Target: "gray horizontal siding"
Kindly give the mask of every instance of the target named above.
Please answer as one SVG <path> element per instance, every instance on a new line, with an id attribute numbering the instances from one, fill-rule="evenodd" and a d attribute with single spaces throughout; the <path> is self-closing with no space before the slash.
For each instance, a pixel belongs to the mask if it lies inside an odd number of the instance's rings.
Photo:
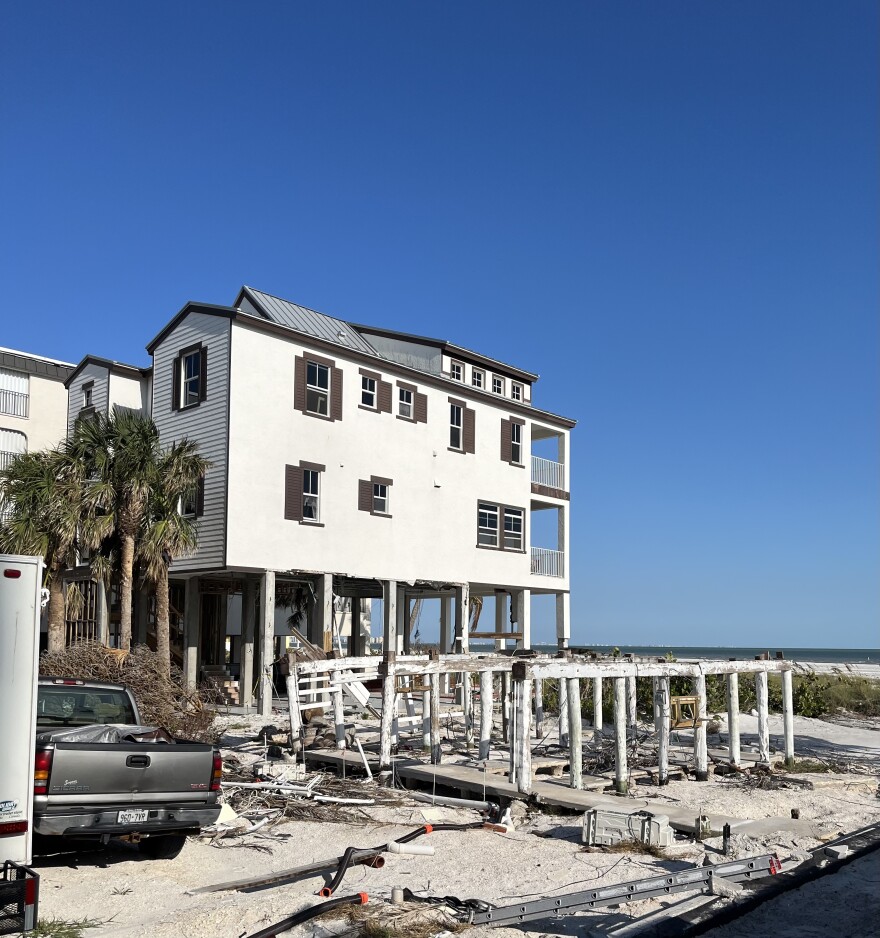
<path id="1" fill-rule="evenodd" d="M 83 385 L 93 382 L 92 405 L 97 412 L 106 413 L 108 408 L 109 396 L 109 371 L 106 367 L 91 362 L 83 368 L 68 388 L 68 417 L 67 421 L 68 433 L 72 432 L 74 423 L 82 407 L 83 395 Z"/>
<path id="2" fill-rule="evenodd" d="M 200 453 L 212 463 L 205 480 L 204 513 L 199 520 L 199 546 L 193 554 L 175 561 L 171 569 L 176 572 L 224 566 L 225 560 L 227 458 L 230 330 L 230 321 L 224 317 L 216 317 L 193 313 L 186 317 L 154 350 L 153 359 L 151 412 L 164 444 L 188 438 L 198 443 Z M 180 350 L 201 342 L 207 349 L 207 397 L 196 407 L 181 411 L 172 409 L 172 387 L 174 362 Z"/>

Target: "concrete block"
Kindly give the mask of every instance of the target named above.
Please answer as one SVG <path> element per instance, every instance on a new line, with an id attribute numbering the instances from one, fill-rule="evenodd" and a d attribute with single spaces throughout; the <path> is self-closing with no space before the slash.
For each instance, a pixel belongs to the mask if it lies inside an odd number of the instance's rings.
<path id="1" fill-rule="evenodd" d="M 712 876 L 709 883 L 711 894 L 728 898 L 736 898 L 743 890 L 743 886 L 739 884 L 719 876 Z"/>
<path id="2" fill-rule="evenodd" d="M 842 859 L 850 854 L 850 850 L 848 846 L 844 845 L 825 846 L 823 853 L 828 857 L 832 859 Z"/>

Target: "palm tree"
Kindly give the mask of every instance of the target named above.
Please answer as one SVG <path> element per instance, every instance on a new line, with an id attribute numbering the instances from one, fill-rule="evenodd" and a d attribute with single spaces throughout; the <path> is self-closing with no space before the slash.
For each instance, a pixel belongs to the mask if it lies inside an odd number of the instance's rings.
<path id="1" fill-rule="evenodd" d="M 163 451 L 158 462 L 157 480 L 149 495 L 138 544 L 138 557 L 144 567 L 146 576 L 154 585 L 156 604 L 155 616 L 157 651 L 165 676 L 170 678 L 170 629 L 168 569 L 174 558 L 194 549 L 198 541 L 198 529 L 196 523 L 180 511 L 181 504 L 196 497 L 210 463 L 198 454 L 196 443 L 184 439 Z"/>
<path id="2" fill-rule="evenodd" d="M 86 471 L 84 463 L 73 446 L 66 442 L 53 449 L 22 454 L 12 461 L 0 476 L 0 551 L 43 556 L 45 564 L 44 585 L 49 589 L 48 622 L 48 648 L 50 652 L 63 650 L 65 643 L 65 602 L 63 586 L 63 571 L 75 563 L 78 540 L 87 520 L 84 510 Z"/>
<path id="3" fill-rule="evenodd" d="M 132 623 L 133 576 L 137 538 L 143 527 L 151 494 L 163 485 L 160 467 L 164 458 L 157 427 L 151 418 L 139 412 L 117 407 L 109 415 L 97 414 L 78 424 L 74 444 L 89 466 L 90 474 L 87 501 L 91 512 L 96 515 L 112 516 L 114 526 L 119 539 L 120 649 L 129 650 L 131 645 Z M 191 480 L 184 475 L 182 482 L 189 486 Z"/>

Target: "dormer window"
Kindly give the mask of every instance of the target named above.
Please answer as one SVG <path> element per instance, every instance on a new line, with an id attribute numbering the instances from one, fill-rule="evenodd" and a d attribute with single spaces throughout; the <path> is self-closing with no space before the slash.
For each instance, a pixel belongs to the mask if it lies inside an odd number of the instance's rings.
<path id="1" fill-rule="evenodd" d="M 172 406 L 176 411 L 196 406 L 206 399 L 206 377 L 207 349 L 200 344 L 182 350 L 174 361 L 173 388 L 173 397 Z"/>
<path id="2" fill-rule="evenodd" d="M 523 397 L 523 388 L 522 384 L 516 382 L 512 382 L 511 387 L 511 396 L 514 401 L 522 401 Z"/>
<path id="3" fill-rule="evenodd" d="M 485 388 L 485 372 L 479 369 L 474 368 L 472 371 L 472 386 L 479 389 Z"/>
<path id="4" fill-rule="evenodd" d="M 495 394 L 504 395 L 504 379 L 497 375 L 492 375 L 492 392 Z"/>
<path id="5" fill-rule="evenodd" d="M 459 381 L 463 381 L 464 375 L 464 367 L 463 363 L 452 360 L 450 366 L 450 375 L 453 380 Z"/>
<path id="6" fill-rule="evenodd" d="M 93 406 L 93 390 L 94 386 L 92 381 L 82 386 L 82 408 L 88 408 Z"/>

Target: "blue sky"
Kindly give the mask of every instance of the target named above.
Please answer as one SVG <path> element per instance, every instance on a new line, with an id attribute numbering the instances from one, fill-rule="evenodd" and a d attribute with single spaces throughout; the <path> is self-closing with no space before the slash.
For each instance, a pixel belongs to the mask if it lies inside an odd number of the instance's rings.
<path id="1" fill-rule="evenodd" d="M 448 338 L 540 373 L 537 405 L 578 418 L 573 440 L 572 600 L 574 640 L 582 643 L 878 645 L 880 462 L 878 450 L 878 6 L 864 0 L 797 3 L 320 3 L 5 3 L 0 10 L 0 267 L 6 291 L 0 343 L 76 362 L 85 352 L 145 364 L 144 345 L 188 298 L 229 304 L 242 282 L 345 318 Z M 535 606 L 537 636 L 550 635 L 543 607 Z"/>

